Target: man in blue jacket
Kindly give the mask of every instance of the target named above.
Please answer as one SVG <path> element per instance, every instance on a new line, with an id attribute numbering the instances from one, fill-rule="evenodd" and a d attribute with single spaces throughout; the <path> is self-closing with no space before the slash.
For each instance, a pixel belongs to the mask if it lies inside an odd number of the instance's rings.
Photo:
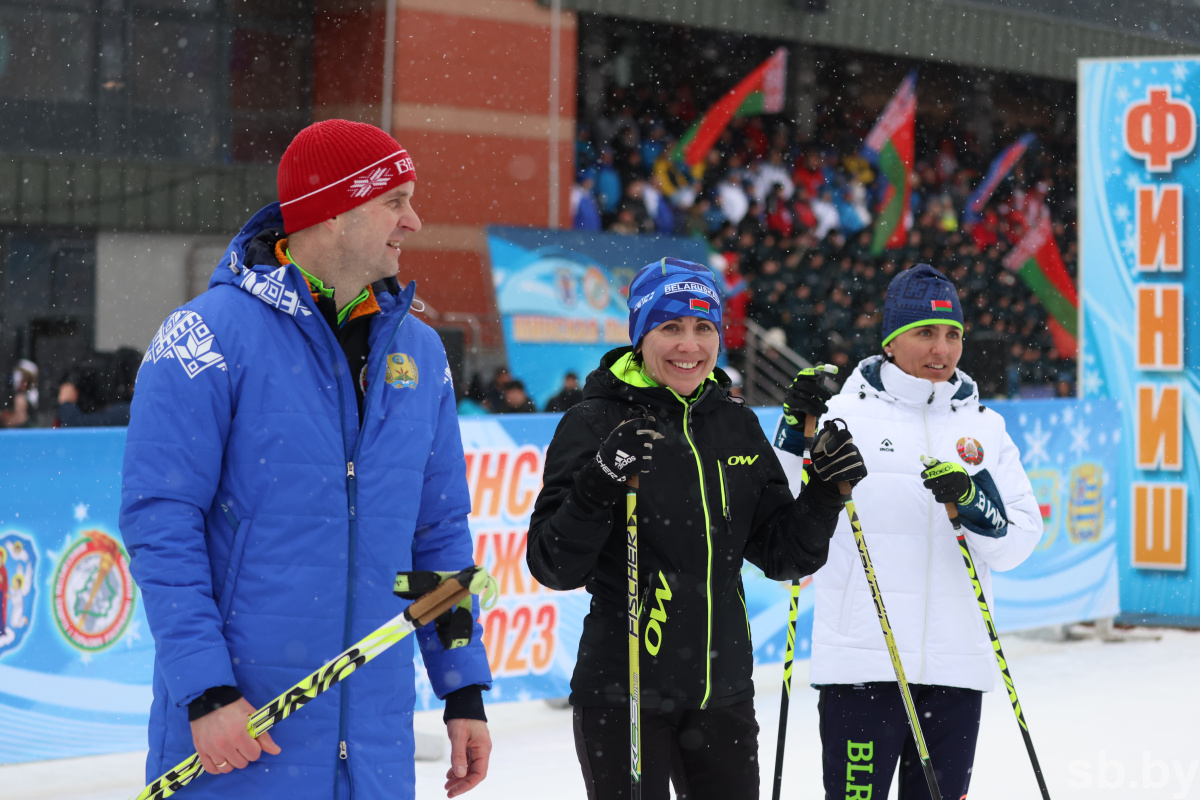
<path id="1" fill-rule="evenodd" d="M 260 210 L 230 243 L 204 294 L 172 313 L 150 344 L 139 373 L 124 461 L 121 526 L 156 645 L 147 770 L 148 781 L 197 751 L 207 773 L 187 789 L 189 797 L 390 798 L 414 796 L 412 721 L 415 697 L 412 637 L 404 640 L 256 741 L 245 730 L 252 711 L 402 610 L 391 589 L 397 570 L 457 570 L 472 564 L 472 543 L 466 519 L 470 506 L 451 375 L 438 335 L 409 313 L 416 284 L 401 289 L 397 280 L 400 245 L 421 226 L 412 205 L 416 168 L 395 139 L 372 125 L 329 119 L 299 132 L 277 169 L 280 201 Z M 470 790 L 485 777 L 491 745 L 480 696 L 491 680 L 478 622 L 470 645 L 446 651 L 430 629 L 416 634 L 432 691 L 444 699 L 452 756 L 446 786 L 449 798 Z"/>

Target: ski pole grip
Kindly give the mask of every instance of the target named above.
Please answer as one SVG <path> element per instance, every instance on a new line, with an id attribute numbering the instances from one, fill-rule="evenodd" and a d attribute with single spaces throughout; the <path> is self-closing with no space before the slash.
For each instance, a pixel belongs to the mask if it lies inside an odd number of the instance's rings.
<path id="1" fill-rule="evenodd" d="M 639 485 L 639 476 L 635 474 L 627 478 L 626 483 L 627 489 L 631 490 L 636 491 Z"/>
<path id="2" fill-rule="evenodd" d="M 956 504 L 952 503 L 946 503 L 944 504 L 948 517 L 956 531 L 961 528 L 961 523 L 958 518 L 959 516 Z"/>
<path id="3" fill-rule="evenodd" d="M 811 447 L 812 439 L 814 438 L 816 429 L 816 418 L 806 413 L 804 429 L 804 435 L 806 442 L 806 446 Z"/>
<path id="4" fill-rule="evenodd" d="M 843 481 L 838 483 L 838 487 L 840 494 L 844 497 L 848 497 L 852 494 L 852 489 L 851 484 L 847 481 Z"/>
<path id="5" fill-rule="evenodd" d="M 454 576 L 447 579 L 436 588 L 413 602 L 404 613 L 411 620 L 416 627 L 420 627 L 432 621 L 470 595 L 469 588 L 463 586 Z"/>

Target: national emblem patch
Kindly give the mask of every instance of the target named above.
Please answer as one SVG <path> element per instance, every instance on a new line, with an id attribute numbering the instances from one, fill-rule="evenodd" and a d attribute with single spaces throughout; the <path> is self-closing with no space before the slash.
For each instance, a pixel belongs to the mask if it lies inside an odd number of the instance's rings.
<path id="1" fill-rule="evenodd" d="M 982 445 L 975 439 L 971 437 L 963 437 L 958 440 L 957 445 L 957 450 L 962 460 L 966 463 L 972 465 L 978 465 L 984 460 L 984 451 Z"/>
<path id="2" fill-rule="evenodd" d="M 403 353 L 394 353 L 387 356 L 387 366 L 385 382 L 395 388 L 406 388 L 413 389 L 417 388 L 419 377 L 417 365 L 411 357 Z"/>

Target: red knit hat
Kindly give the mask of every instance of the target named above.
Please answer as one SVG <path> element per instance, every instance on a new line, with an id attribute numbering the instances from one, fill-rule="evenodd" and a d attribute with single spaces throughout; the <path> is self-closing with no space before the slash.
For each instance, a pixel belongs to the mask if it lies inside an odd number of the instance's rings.
<path id="1" fill-rule="evenodd" d="M 277 174 L 278 193 L 286 232 L 293 233 L 332 218 L 406 182 L 416 180 L 415 168 L 411 158 L 392 136 L 374 125 L 338 119 L 330 119 L 305 127 L 292 141 L 280 161 Z"/>

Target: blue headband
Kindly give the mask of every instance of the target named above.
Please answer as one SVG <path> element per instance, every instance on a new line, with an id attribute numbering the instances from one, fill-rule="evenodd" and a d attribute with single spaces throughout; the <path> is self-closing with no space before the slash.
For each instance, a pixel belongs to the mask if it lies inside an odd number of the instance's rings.
<path id="1" fill-rule="evenodd" d="M 639 271 L 630 284 L 628 303 L 630 340 L 635 350 L 644 335 L 667 320 L 690 316 L 711 320 L 720 332 L 722 319 L 721 297 L 713 273 L 706 267 L 696 263 L 668 257 L 648 265 Z"/>

